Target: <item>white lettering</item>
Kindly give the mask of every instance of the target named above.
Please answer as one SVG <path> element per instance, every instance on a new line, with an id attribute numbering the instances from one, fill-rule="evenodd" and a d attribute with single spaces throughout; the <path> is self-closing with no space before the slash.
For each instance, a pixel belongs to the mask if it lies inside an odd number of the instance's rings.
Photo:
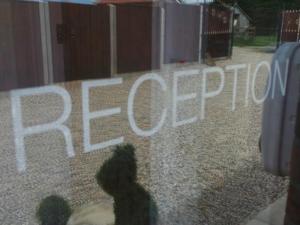
<path id="1" fill-rule="evenodd" d="M 197 117 L 196 116 L 191 118 L 180 121 L 177 121 L 177 103 L 189 100 L 194 99 L 198 96 L 197 95 L 196 93 L 192 93 L 183 95 L 178 95 L 178 82 L 179 78 L 188 77 L 199 74 L 199 70 L 188 70 L 186 71 L 175 72 L 174 74 L 173 85 L 173 105 L 172 110 L 173 114 L 172 121 L 173 127 L 176 127 L 192 123 L 197 121 Z"/>
<path id="2" fill-rule="evenodd" d="M 31 135 L 39 133 L 46 132 L 52 130 L 58 130 L 62 132 L 65 138 L 68 156 L 72 157 L 75 155 L 72 142 L 72 138 L 70 130 L 63 123 L 67 120 L 70 115 L 71 111 L 71 100 L 70 96 L 66 90 L 60 87 L 56 86 L 50 86 L 46 87 L 41 87 L 37 88 L 20 90 L 12 91 L 11 93 L 12 107 L 13 125 L 15 137 L 16 150 L 17 168 L 19 172 L 24 172 L 26 169 L 26 156 L 25 151 L 24 140 L 25 136 Z M 49 123 L 37 125 L 29 127 L 23 127 L 21 103 L 21 97 L 36 95 L 47 94 L 49 93 L 51 94 L 53 93 L 61 96 L 64 102 L 64 110 L 61 116 L 56 121 Z"/>
<path id="3" fill-rule="evenodd" d="M 89 92 L 90 88 L 101 87 L 122 84 L 123 80 L 120 78 L 116 78 L 114 79 L 107 79 L 92 81 L 88 81 L 82 82 L 82 93 L 83 127 L 84 148 L 84 152 L 89 152 L 109 147 L 115 145 L 120 144 L 124 142 L 124 137 L 120 137 L 103 142 L 95 144 L 91 144 L 90 127 L 90 120 L 115 115 L 121 113 L 121 107 L 112 108 L 104 110 L 91 112 L 90 111 Z"/>
<path id="4" fill-rule="evenodd" d="M 213 67 L 211 68 L 205 68 L 203 71 L 202 89 L 201 108 L 201 119 L 203 120 L 205 117 L 205 111 L 206 99 L 214 97 L 220 94 L 222 91 L 224 87 L 225 75 L 223 69 L 219 67 Z M 217 90 L 209 92 L 207 92 L 207 78 L 208 74 L 212 74 L 213 75 L 214 73 L 218 73 L 221 79 L 220 85 L 219 86 Z"/>
<path id="5" fill-rule="evenodd" d="M 136 134 L 140 136 L 145 137 L 151 136 L 160 130 L 161 126 L 162 127 L 167 115 L 167 109 L 164 109 L 162 113 L 161 119 L 157 125 L 153 128 L 149 130 L 143 130 L 138 127 L 135 121 L 134 116 L 133 108 L 134 106 L 134 101 L 136 93 L 140 85 L 144 82 L 148 80 L 150 80 L 157 81 L 160 85 L 161 86 L 163 91 L 167 91 L 167 86 L 164 80 L 157 74 L 153 73 L 149 73 L 138 78 L 135 82 L 131 90 L 130 91 L 128 101 L 128 113 L 129 123 L 132 129 Z"/>

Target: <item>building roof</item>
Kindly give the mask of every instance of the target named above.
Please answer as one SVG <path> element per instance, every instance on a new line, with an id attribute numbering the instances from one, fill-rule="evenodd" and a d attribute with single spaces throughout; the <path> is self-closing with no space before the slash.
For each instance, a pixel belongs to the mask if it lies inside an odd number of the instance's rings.
<path id="1" fill-rule="evenodd" d="M 252 18 L 237 4 L 239 3 L 235 3 L 233 6 L 235 10 L 235 14 L 237 9 L 238 10 L 250 21 L 252 21 Z"/>

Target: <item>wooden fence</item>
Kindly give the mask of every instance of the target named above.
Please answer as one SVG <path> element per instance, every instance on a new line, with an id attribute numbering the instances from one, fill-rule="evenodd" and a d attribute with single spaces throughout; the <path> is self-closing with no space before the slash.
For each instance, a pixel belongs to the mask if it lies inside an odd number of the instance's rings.
<path id="1" fill-rule="evenodd" d="M 83 5 L 62 3 L 51 3 L 47 4 L 37 3 L 11 3 L 7 2 L 6 8 L 2 7 L 1 12 L 2 20 L 1 33 L 6 34 L 1 37 L 1 43 L 9 43 L 12 35 L 13 39 L 9 50 L 7 44 L 2 44 L 7 51 L 11 63 L 5 63 L 4 55 L 0 55 L 2 57 L 0 66 L 1 78 L 0 90 L 7 90 L 22 87 L 29 87 L 58 82 L 77 80 L 106 78 L 114 74 L 159 69 L 164 64 L 186 62 L 202 62 L 208 53 L 212 58 L 230 57 L 232 52 L 232 22 L 233 12 L 230 8 L 208 5 L 186 5 L 171 3 L 143 3 Z M 48 17 L 42 13 L 48 10 Z M 44 21 L 49 23 L 43 26 Z"/>
<path id="2" fill-rule="evenodd" d="M 299 42 L 300 40 L 300 10 L 293 10 L 291 11 L 283 11 L 281 17 L 281 25 L 279 31 L 279 44 L 281 44 L 287 42 Z"/>

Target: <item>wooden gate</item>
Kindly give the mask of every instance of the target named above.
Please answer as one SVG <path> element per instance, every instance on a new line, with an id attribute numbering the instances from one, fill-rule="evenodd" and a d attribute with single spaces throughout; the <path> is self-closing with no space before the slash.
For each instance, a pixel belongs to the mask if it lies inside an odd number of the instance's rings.
<path id="1" fill-rule="evenodd" d="M 150 2 L 138 3 L 115 4 L 115 6 L 105 4 L 87 5 L 60 3 L 49 3 L 50 28 L 53 68 L 53 82 L 60 82 L 77 80 L 105 78 L 116 72 L 121 73 L 144 71 L 160 68 L 162 63 L 187 62 L 195 62 L 205 58 L 208 53 L 212 58 L 230 57 L 232 53 L 232 46 L 233 32 L 232 27 L 233 11 L 227 7 L 212 5 L 188 5 L 171 3 L 161 4 Z M 1 89 L 6 90 L 15 88 L 35 86 L 44 84 L 43 53 L 41 38 L 41 24 L 39 12 L 39 3 L 13 2 L 8 1 L 1 9 L 1 35 L 0 40 L 3 47 L 0 64 L 1 76 Z M 282 36 L 284 40 L 299 40 L 299 12 L 285 12 L 283 20 Z M 286 29 L 291 33 L 285 34 Z"/>
<path id="2" fill-rule="evenodd" d="M 233 10 L 229 8 L 221 6 L 211 5 L 204 5 L 203 24 L 204 31 L 203 36 L 203 46 L 202 44 L 203 57 L 205 57 L 205 54 L 210 54 L 210 56 L 214 58 L 229 57 L 232 55 L 233 31 Z"/>
<path id="3" fill-rule="evenodd" d="M 279 43 L 281 44 L 285 42 L 299 42 L 300 40 L 300 10 L 297 11 L 295 10 L 291 11 L 283 11 L 281 17 L 281 24 L 279 32 Z"/>

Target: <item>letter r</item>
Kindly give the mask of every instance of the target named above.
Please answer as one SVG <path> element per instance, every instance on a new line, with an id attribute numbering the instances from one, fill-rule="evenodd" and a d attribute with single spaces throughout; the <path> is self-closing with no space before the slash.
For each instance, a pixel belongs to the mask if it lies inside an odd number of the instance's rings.
<path id="1" fill-rule="evenodd" d="M 16 90 L 11 92 L 12 112 L 13 122 L 13 126 L 15 138 L 16 152 L 17 168 L 19 172 L 24 172 L 26 169 L 26 155 L 25 151 L 24 140 L 25 136 L 46 132 L 52 130 L 58 130 L 62 132 L 65 138 L 68 156 L 72 157 L 75 155 L 73 147 L 72 138 L 69 128 L 62 124 L 69 118 L 71 111 L 71 99 L 69 93 L 64 89 L 60 87 L 56 86 L 49 86 L 47 87 L 32 88 L 30 89 Z M 61 116 L 55 121 L 49 123 L 41 124 L 29 127 L 23 127 L 22 108 L 21 97 L 36 95 L 49 94 L 56 94 L 62 97 L 64 104 L 64 110 Z"/>

